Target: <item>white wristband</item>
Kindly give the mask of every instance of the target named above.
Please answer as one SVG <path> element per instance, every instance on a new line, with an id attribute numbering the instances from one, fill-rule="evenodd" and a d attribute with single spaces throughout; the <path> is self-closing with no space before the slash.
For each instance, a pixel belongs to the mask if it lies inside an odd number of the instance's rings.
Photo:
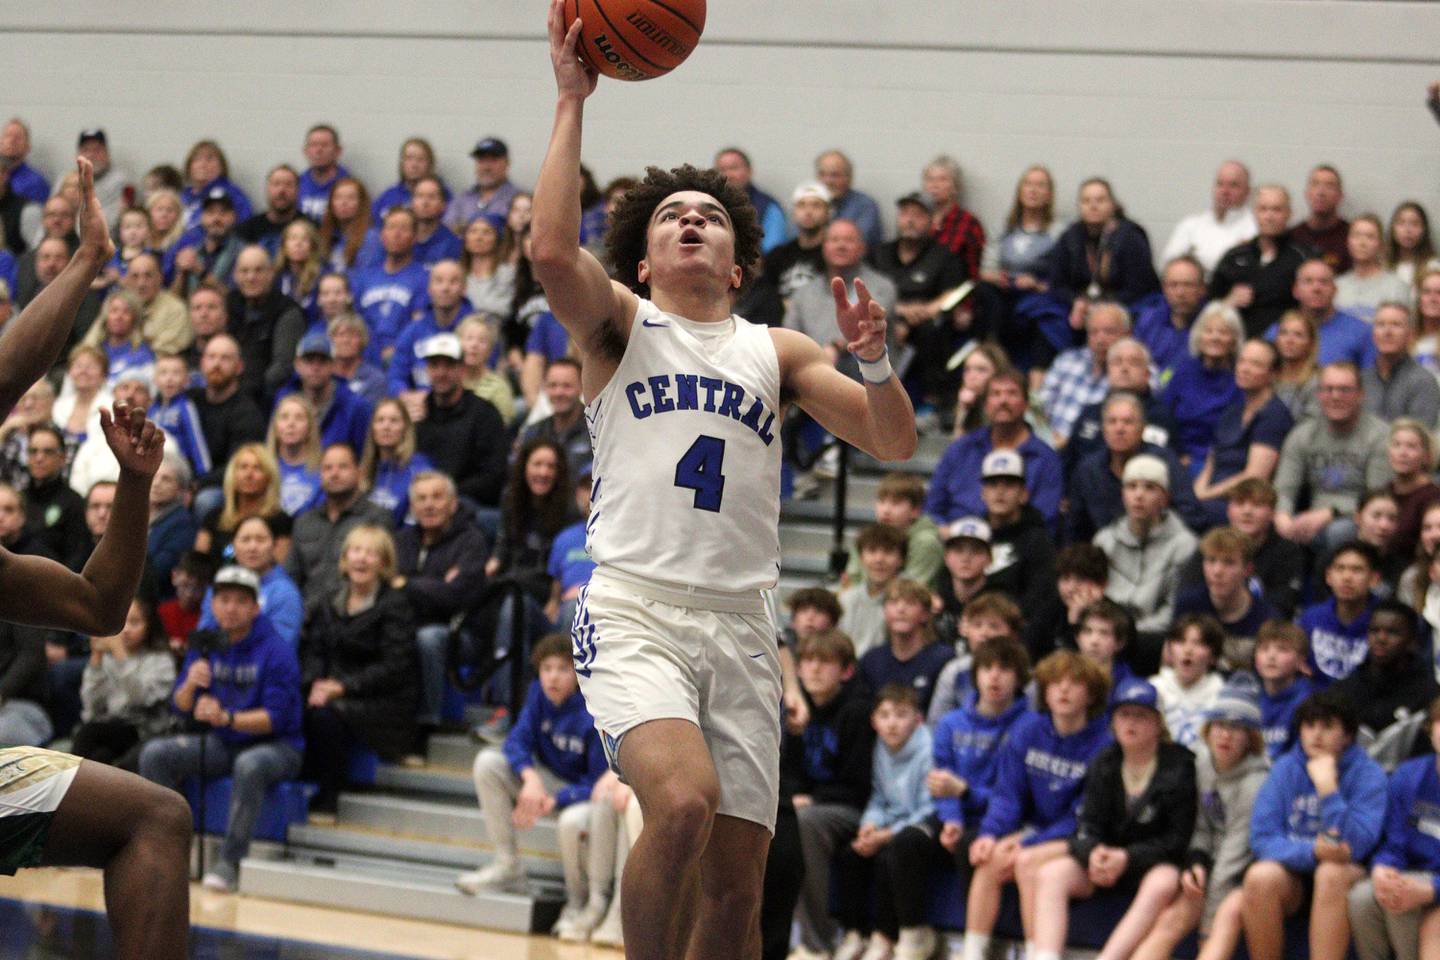
<path id="1" fill-rule="evenodd" d="M 862 377 L 867 383 L 881 384 L 890 380 L 893 374 L 892 368 L 888 358 L 888 349 L 878 360 L 868 361 L 854 354 Z"/>

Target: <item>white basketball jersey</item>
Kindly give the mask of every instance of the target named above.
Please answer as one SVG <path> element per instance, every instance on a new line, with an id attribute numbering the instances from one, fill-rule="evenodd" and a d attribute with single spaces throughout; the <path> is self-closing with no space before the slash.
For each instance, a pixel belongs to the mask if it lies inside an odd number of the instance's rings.
<path id="1" fill-rule="evenodd" d="M 649 581 L 728 592 L 757 591 L 775 586 L 779 576 L 780 438 L 780 363 L 767 327 L 733 316 L 733 334 L 715 335 L 729 324 L 699 324 L 665 313 L 648 300 L 640 299 L 625 352 L 610 382 L 585 408 L 594 453 L 592 509 L 587 527 L 589 552 L 597 563 Z"/>

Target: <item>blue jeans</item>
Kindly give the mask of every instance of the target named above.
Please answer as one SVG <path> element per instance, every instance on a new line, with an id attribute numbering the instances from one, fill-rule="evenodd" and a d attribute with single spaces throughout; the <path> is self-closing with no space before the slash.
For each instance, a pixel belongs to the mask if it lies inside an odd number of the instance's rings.
<path id="1" fill-rule="evenodd" d="M 416 630 L 415 638 L 419 662 L 420 684 L 420 701 L 417 719 L 421 725 L 436 725 L 440 723 L 444 699 L 446 678 L 446 657 L 450 627 L 443 623 L 423 625 Z"/>
<path id="2" fill-rule="evenodd" d="M 53 731 L 50 719 L 40 704 L 28 700 L 14 699 L 0 703 L 0 747 L 13 746 L 42 746 L 50 741 Z"/>
<path id="3" fill-rule="evenodd" d="M 525 665 L 521 673 L 528 679 L 530 672 L 528 662 L 532 648 L 544 635 L 556 628 L 545 616 L 542 605 L 529 595 L 524 595 L 523 610 L 525 633 L 523 645 L 512 649 L 519 638 L 514 593 L 505 596 L 498 613 L 495 631 L 493 657 L 498 662 L 506 661 L 510 657 L 518 657 Z M 511 691 L 511 669 L 500 669 L 490 680 L 488 686 L 491 702 L 508 705 L 517 696 L 522 702 L 526 690 Z M 568 632 L 570 624 L 562 626 Z"/>
<path id="4" fill-rule="evenodd" d="M 302 754 L 285 742 L 273 741 L 239 747 L 226 744 L 216 732 L 163 737 L 147 742 L 140 753 L 139 774 L 151 781 L 178 791 L 184 778 L 201 775 L 201 739 L 205 740 L 203 777 L 210 779 L 231 775 L 233 780 L 227 828 L 220 856 L 232 867 L 237 867 L 246 854 L 267 791 L 272 785 L 298 776 L 302 765 Z"/>

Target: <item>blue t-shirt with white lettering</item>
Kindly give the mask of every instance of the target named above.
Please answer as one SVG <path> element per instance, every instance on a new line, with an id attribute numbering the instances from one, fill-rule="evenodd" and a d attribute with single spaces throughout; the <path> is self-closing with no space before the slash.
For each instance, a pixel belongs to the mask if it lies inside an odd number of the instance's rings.
<path id="1" fill-rule="evenodd" d="M 553 541 L 549 557 L 547 571 L 548 575 L 560 583 L 562 596 L 572 588 L 587 584 L 596 565 L 586 547 L 586 522 L 578 522 L 561 531 Z"/>
<path id="2" fill-rule="evenodd" d="M 364 320 L 370 332 L 370 338 L 365 354 L 366 361 L 384 367 L 384 353 L 393 347 L 400 333 L 411 320 L 413 312 L 427 292 L 429 275 L 420 263 L 413 261 L 394 273 L 387 272 L 383 265 L 350 271 L 350 280 L 356 311 Z"/>
<path id="3" fill-rule="evenodd" d="M 1377 602 L 1374 596 L 1369 597 L 1362 613 L 1349 623 L 1341 622 L 1336 611 L 1336 600 L 1333 596 L 1327 600 L 1305 609 L 1296 621 L 1309 637 L 1312 681 L 1318 690 L 1349 676 L 1365 658 L 1368 652 L 1368 631 L 1371 615 Z"/>

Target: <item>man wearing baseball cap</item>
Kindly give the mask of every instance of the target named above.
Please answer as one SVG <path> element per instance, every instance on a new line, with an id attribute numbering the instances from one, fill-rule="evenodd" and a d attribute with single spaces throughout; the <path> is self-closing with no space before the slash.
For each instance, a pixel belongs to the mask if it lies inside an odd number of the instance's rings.
<path id="1" fill-rule="evenodd" d="M 435 467 L 453 477 L 460 494 L 484 506 L 496 507 L 505 481 L 509 443 L 502 418 L 495 406 L 463 387 L 463 353 L 459 337 L 451 332 L 441 332 L 421 341 L 415 350 L 424 364 L 431 388 L 422 405 L 412 413 L 416 420 L 417 448 L 429 458 Z"/>
<path id="2" fill-rule="evenodd" d="M 486 136 L 477 142 L 470 154 L 475 164 L 475 182 L 470 188 L 455 196 L 450 202 L 444 220 L 446 226 L 462 237 L 467 225 L 479 215 L 507 217 L 512 200 L 520 190 L 509 179 L 509 157 L 507 144 L 497 136 Z"/>
<path id="3" fill-rule="evenodd" d="M 181 282 L 176 292 L 188 296 L 204 277 L 210 276 L 229 288 L 236 261 L 245 245 L 235 232 L 237 221 L 237 204 L 231 188 L 222 182 L 211 186 L 200 198 L 199 235 L 182 244 L 178 244 L 167 253 L 163 272 L 167 276 L 176 276 Z"/>
<path id="4" fill-rule="evenodd" d="M 1105 595 L 1130 607 L 1136 613 L 1137 629 L 1141 634 L 1155 634 L 1166 629 L 1172 621 L 1175 594 L 1181 569 L 1196 550 L 1197 539 L 1169 508 L 1170 473 L 1164 461 L 1146 453 L 1131 459 L 1124 468 L 1122 483 L 1125 514 L 1097 533 L 1093 541 L 1109 558 L 1110 573 Z"/>
<path id="5" fill-rule="evenodd" d="M 981 496 L 986 508 L 984 517 L 991 530 L 991 559 L 987 574 L 987 587 L 1004 591 L 1025 611 L 1026 629 L 1025 640 L 1034 651 L 1047 649 L 1053 637 L 1053 618 L 1061 606 L 1056 587 L 1055 546 L 1041 514 L 1029 502 L 1029 492 L 1025 484 L 1025 462 L 1016 450 L 998 449 L 987 454 L 981 464 Z"/>
<path id="6" fill-rule="evenodd" d="M 317 330 L 304 335 L 297 346 L 294 361 L 294 373 L 276 393 L 276 402 L 292 393 L 300 393 L 316 412 L 320 423 L 322 448 L 337 443 L 347 443 L 359 457 L 363 452 L 373 410 L 366 399 L 348 388 L 348 381 L 335 373 L 332 346 L 325 333 Z"/>
<path id="7" fill-rule="evenodd" d="M 766 256 L 762 281 L 774 285 L 782 298 L 788 299 L 796 290 L 816 277 L 823 277 L 825 271 L 822 249 L 825 231 L 832 218 L 831 198 L 828 189 L 817 182 L 805 182 L 796 187 L 791 198 L 791 219 L 796 232 L 793 238 L 773 248 Z"/>
<path id="8" fill-rule="evenodd" d="M 122 211 L 135 203 L 136 192 L 133 182 L 127 173 L 113 166 L 108 148 L 108 139 L 104 130 L 99 128 L 82 130 L 78 136 L 77 153 L 90 160 L 94 169 L 96 197 L 100 200 L 108 223 L 114 225 Z"/>
<path id="9" fill-rule="evenodd" d="M 302 762 L 300 667 L 295 651 L 259 611 L 260 578 L 249 569 L 234 564 L 219 570 L 213 582 L 212 610 L 219 629 L 194 635 L 171 698 L 174 708 L 207 730 L 203 735 L 184 734 L 150 740 L 140 752 L 139 771 L 146 779 L 177 790 L 188 776 L 234 777 L 227 828 L 219 859 L 203 880 L 204 887 L 233 892 L 267 790 L 274 784 L 298 776 Z M 201 765 L 203 736 L 204 770 Z"/>

